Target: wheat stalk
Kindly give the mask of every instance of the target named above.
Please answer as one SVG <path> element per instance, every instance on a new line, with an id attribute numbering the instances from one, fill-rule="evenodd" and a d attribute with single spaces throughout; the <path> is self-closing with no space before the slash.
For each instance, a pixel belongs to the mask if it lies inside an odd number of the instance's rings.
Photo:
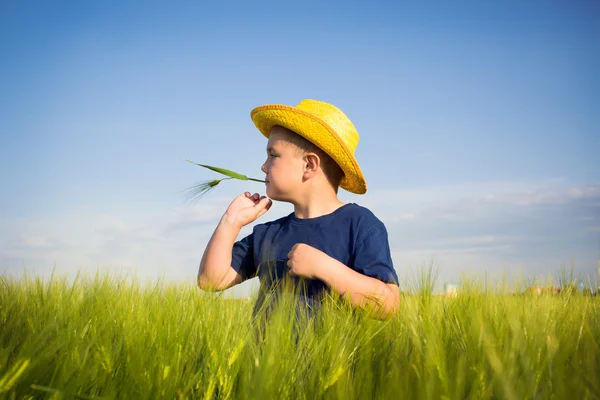
<path id="1" fill-rule="evenodd" d="M 194 185 L 187 190 L 188 196 L 190 201 L 198 201 L 202 196 L 222 182 L 223 180 L 236 179 L 246 181 L 252 181 L 264 183 L 266 181 L 258 179 L 247 177 L 248 176 L 226 169 L 212 166 L 201 164 L 185 159 L 188 162 L 214 171 L 226 176 L 226 178 L 216 179 L 213 180 L 200 182 Z"/>

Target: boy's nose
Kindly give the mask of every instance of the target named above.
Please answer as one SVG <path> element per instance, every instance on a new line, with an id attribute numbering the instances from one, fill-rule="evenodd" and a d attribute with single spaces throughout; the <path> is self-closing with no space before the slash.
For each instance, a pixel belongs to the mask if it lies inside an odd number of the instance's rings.
<path id="1" fill-rule="evenodd" d="M 266 168 L 266 161 L 261 167 L 261 171 L 266 174 L 267 173 Z"/>

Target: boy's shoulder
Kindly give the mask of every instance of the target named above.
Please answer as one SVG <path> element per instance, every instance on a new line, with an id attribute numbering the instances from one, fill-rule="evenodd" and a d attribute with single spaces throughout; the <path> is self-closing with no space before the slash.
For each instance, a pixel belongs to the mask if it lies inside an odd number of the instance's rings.
<path id="1" fill-rule="evenodd" d="M 370 232 L 377 230 L 386 232 L 387 230 L 383 221 L 376 216 L 374 212 L 365 206 L 354 203 L 349 203 L 348 213 L 350 218 L 351 224 L 361 233 L 360 236 L 364 237 Z"/>
<path id="2" fill-rule="evenodd" d="M 357 224 L 370 225 L 379 225 L 384 226 L 383 222 L 376 216 L 372 210 L 365 206 L 360 205 L 356 203 L 347 203 L 341 208 L 342 212 L 341 219 L 352 221 Z"/>
<path id="3" fill-rule="evenodd" d="M 350 203 L 346 204 L 348 207 L 348 211 L 358 218 L 362 218 L 376 220 L 381 222 L 378 217 L 374 214 L 375 213 L 365 206 L 360 205 L 356 203 Z"/>

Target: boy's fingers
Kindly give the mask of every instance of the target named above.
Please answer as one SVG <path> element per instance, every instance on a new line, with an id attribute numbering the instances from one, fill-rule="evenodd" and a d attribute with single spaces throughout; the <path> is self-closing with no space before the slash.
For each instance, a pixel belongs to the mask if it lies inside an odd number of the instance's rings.
<path id="1" fill-rule="evenodd" d="M 266 198 L 263 198 L 257 202 L 256 203 L 254 206 L 255 209 L 259 210 L 259 212 L 262 212 L 264 209 L 265 213 L 270 207 L 270 199 Z"/>
<path id="2" fill-rule="evenodd" d="M 291 265 L 292 261 L 293 260 L 289 259 L 288 260 L 286 264 L 288 268 L 288 271 L 289 275 L 294 276 L 296 275 L 293 270 Z"/>

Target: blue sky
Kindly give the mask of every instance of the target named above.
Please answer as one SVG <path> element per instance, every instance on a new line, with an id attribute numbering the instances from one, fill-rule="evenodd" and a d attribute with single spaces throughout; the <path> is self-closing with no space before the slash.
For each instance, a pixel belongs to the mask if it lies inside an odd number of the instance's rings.
<path id="1" fill-rule="evenodd" d="M 2 2 L 0 9 L 0 173 L 3 188 L 0 205 L 0 271 L 14 275 L 26 270 L 45 275 L 54 267 L 61 273 L 121 269 L 151 278 L 160 273 L 173 280 L 194 280 L 204 246 L 228 202 L 241 191 L 264 189 L 258 184 L 229 183 L 216 189 L 195 206 L 187 205 L 181 191 L 195 182 L 213 178 L 214 174 L 182 161 L 186 158 L 260 177 L 266 142 L 250 121 L 249 110 L 264 103 L 296 104 L 308 97 L 336 104 L 352 119 L 361 136 L 356 154 L 370 186 L 365 197 L 342 193 L 342 199 L 369 206 L 387 224 L 396 269 L 402 277 L 435 258 L 442 281 L 457 281 L 462 274 L 551 274 L 573 261 L 576 273 L 594 274 L 600 259 L 600 82 L 600 6 L 594 1 L 447 1 L 239 2 L 72 2 Z M 289 204 L 277 204 L 263 220 L 291 213 Z M 238 289 L 245 293 L 255 282 Z"/>

